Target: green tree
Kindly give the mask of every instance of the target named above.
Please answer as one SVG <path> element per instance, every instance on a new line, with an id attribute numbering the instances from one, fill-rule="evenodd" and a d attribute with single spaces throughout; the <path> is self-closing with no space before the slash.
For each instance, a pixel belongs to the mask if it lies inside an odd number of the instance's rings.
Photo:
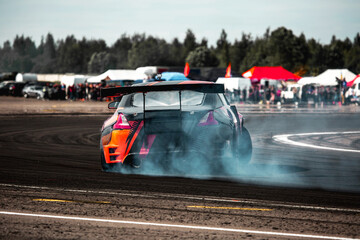
<path id="1" fill-rule="evenodd" d="M 73 35 L 66 37 L 65 41 L 61 41 L 59 42 L 57 62 L 58 66 L 58 71 L 64 73 L 68 72 L 81 73 L 86 73 L 88 69 L 88 63 L 93 53 L 97 52 L 108 51 L 106 44 L 103 40 L 91 40 L 89 41 L 84 38 L 80 41 L 76 40 Z"/>
<path id="2" fill-rule="evenodd" d="M 150 36 L 146 38 L 145 35 L 141 36 L 136 36 L 135 40 L 132 45 L 132 47 L 129 51 L 128 58 L 128 64 L 130 68 L 135 68 L 143 66 L 155 65 L 166 65 L 169 61 L 169 46 L 165 40 L 156 38 Z"/>
<path id="3" fill-rule="evenodd" d="M 98 74 L 104 72 L 109 69 L 114 69 L 116 66 L 116 57 L 113 55 L 107 52 L 98 52 L 100 53 L 95 52 L 91 57 L 89 62 L 88 65 L 88 73 L 96 73 Z"/>
<path id="4" fill-rule="evenodd" d="M 253 44 L 253 42 L 250 34 L 246 34 L 242 33 L 242 36 L 240 41 L 236 39 L 230 50 L 231 58 L 232 69 L 234 69 L 234 71 L 237 71 L 242 72 L 240 71 L 244 68 L 243 66 L 243 62 L 245 57 L 247 53 L 251 48 Z"/>
<path id="5" fill-rule="evenodd" d="M 35 57 L 36 55 L 36 47 L 34 42 L 28 37 L 25 38 L 22 34 L 22 36 L 16 36 L 16 37 L 13 44 L 13 50 L 20 56 L 24 56 Z"/>
<path id="6" fill-rule="evenodd" d="M 10 41 L 5 41 L 2 48 L 0 48 L 0 72 L 12 72 L 19 71 L 19 69 L 16 65 L 15 67 L 15 62 L 17 58 L 17 56 L 13 50 L 11 46 L 11 45 Z"/>
<path id="7" fill-rule="evenodd" d="M 63 40 L 59 41 L 58 54 L 57 63 L 58 67 L 58 71 L 61 73 L 73 72 L 76 73 L 81 73 L 82 67 L 82 63 L 83 59 L 82 58 L 80 46 L 78 42 L 73 35 L 71 35 L 66 37 L 65 41 Z"/>
<path id="8" fill-rule="evenodd" d="M 120 38 L 117 40 L 116 41 L 110 49 L 111 53 L 113 53 L 116 59 L 116 68 L 121 69 L 127 68 L 128 66 L 128 53 L 129 51 L 132 47 L 132 42 L 131 38 L 126 35 L 127 34 L 122 34 Z"/>
<path id="9" fill-rule="evenodd" d="M 309 39 L 307 43 L 309 50 L 309 57 L 307 63 L 309 70 L 307 74 L 311 76 L 315 76 L 321 73 L 327 69 L 326 65 L 325 64 L 325 51 L 323 45 L 313 39 Z"/>
<path id="10" fill-rule="evenodd" d="M 217 45 L 216 50 L 218 58 L 220 61 L 219 66 L 222 67 L 227 67 L 231 60 L 230 59 L 230 49 L 231 45 L 227 39 L 227 35 L 224 29 L 223 29 L 220 36 L 219 40 L 217 41 Z"/>
<path id="11" fill-rule="evenodd" d="M 201 46 L 199 47 L 197 47 L 194 51 L 190 52 L 187 58 L 186 57 L 186 62 L 188 62 L 190 66 L 195 67 L 216 67 L 219 63 L 219 61 L 214 53 L 211 52 L 207 47 Z"/>
<path id="12" fill-rule="evenodd" d="M 360 46 L 354 46 L 345 56 L 344 67 L 355 73 L 360 73 Z"/>
<path id="13" fill-rule="evenodd" d="M 183 51 L 183 46 L 181 42 L 176 38 L 175 37 L 169 47 L 169 66 L 183 66 L 185 61 L 185 57 L 182 55 Z"/>
<path id="14" fill-rule="evenodd" d="M 25 72 L 30 72 L 32 69 L 34 65 L 33 59 L 35 58 L 37 53 L 35 43 L 28 37 L 24 37 L 23 35 L 21 36 L 16 36 L 15 41 L 14 39 L 12 50 L 10 54 L 11 60 L 11 69 L 14 69 L 14 71 Z"/>
<path id="15" fill-rule="evenodd" d="M 91 39 L 93 40 L 88 40 L 85 38 L 84 38 L 80 41 L 79 42 L 80 52 L 82 60 L 81 63 L 81 73 L 86 73 L 88 69 L 88 62 L 89 62 L 92 55 L 96 52 L 108 51 L 108 49 L 104 40 L 100 39 L 100 40 Z"/>
<path id="16" fill-rule="evenodd" d="M 249 50 L 247 52 L 245 56 L 241 65 L 240 70 L 241 73 L 249 69 L 254 66 L 266 66 L 270 65 L 267 59 L 268 54 L 266 46 L 267 40 L 260 38 L 256 38 Z"/>
<path id="17" fill-rule="evenodd" d="M 344 41 L 342 41 L 333 36 L 330 44 L 324 46 L 326 56 L 325 57 L 325 63 L 328 69 L 329 68 L 335 69 L 338 68 L 343 68 L 345 65 L 345 56 L 347 53 L 351 48 L 351 42 L 348 38 Z"/>
<path id="18" fill-rule="evenodd" d="M 199 45 L 200 46 L 208 47 L 208 40 L 206 38 L 202 38 L 202 39 Z"/>
<path id="19" fill-rule="evenodd" d="M 305 37 L 303 34 L 299 37 L 297 37 L 289 30 L 283 27 L 281 27 L 271 32 L 270 36 L 267 48 L 268 48 L 268 63 L 273 66 L 280 65 L 287 69 L 291 71 L 295 71 L 299 68 L 305 65 L 309 56 L 309 51 L 307 46 Z"/>
<path id="20" fill-rule="evenodd" d="M 195 50 L 196 47 L 197 49 L 198 44 L 196 42 L 196 38 L 193 32 L 189 29 L 188 29 L 186 33 L 186 34 L 183 45 L 183 57 L 186 58 L 191 51 Z"/>
<path id="21" fill-rule="evenodd" d="M 354 39 L 354 41 L 350 49 L 345 53 L 345 57 L 344 62 L 345 68 L 349 69 L 351 71 L 356 73 L 360 73 L 360 35 L 358 32 Z"/>
<path id="22" fill-rule="evenodd" d="M 46 40 L 44 44 L 43 38 L 37 50 L 38 54 L 36 58 L 34 60 L 35 64 L 32 70 L 32 72 L 45 73 L 54 73 L 57 71 L 56 58 L 56 47 L 54 39 L 52 35 L 52 34 L 48 33 L 46 37 Z"/>

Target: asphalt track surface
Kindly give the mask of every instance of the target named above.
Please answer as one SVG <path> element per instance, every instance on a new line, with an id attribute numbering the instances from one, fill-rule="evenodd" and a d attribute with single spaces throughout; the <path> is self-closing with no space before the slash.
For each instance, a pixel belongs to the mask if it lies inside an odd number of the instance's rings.
<path id="1" fill-rule="evenodd" d="M 127 175 L 100 171 L 99 154 L 99 131 L 103 122 L 109 115 L 107 110 L 99 111 L 107 103 L 67 103 L 1 98 L 0 133 L 0 239 L 209 239 L 343 239 L 360 238 L 360 153 L 360 115 L 358 110 L 330 109 L 292 109 L 282 110 L 243 106 L 238 106 L 246 118 L 246 125 L 253 139 L 254 153 L 251 163 L 237 174 L 230 176 L 207 176 L 202 175 L 180 176 Z M 280 135 L 291 141 L 324 148 L 294 145 L 278 140 Z M 306 135 L 295 134 L 311 133 Z"/>

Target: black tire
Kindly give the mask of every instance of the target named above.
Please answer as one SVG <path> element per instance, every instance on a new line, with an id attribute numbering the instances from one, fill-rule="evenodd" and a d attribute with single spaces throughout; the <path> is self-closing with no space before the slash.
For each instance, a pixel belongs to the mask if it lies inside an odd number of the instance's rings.
<path id="1" fill-rule="evenodd" d="M 101 166 L 102 171 L 109 172 L 111 172 L 116 164 L 110 164 L 106 163 L 104 153 L 102 147 L 100 150 Z"/>
<path id="2" fill-rule="evenodd" d="M 252 153 L 252 141 L 250 135 L 248 131 L 245 127 L 242 127 L 242 130 L 240 135 L 238 136 L 236 141 L 234 141 L 235 143 L 234 148 L 233 150 L 234 154 L 241 164 L 247 164 L 251 161 Z"/>
<path id="3" fill-rule="evenodd" d="M 110 168 L 108 164 L 106 163 L 104 153 L 102 149 L 101 148 L 100 153 L 101 165 L 101 169 L 104 171 L 109 171 L 109 167 Z"/>

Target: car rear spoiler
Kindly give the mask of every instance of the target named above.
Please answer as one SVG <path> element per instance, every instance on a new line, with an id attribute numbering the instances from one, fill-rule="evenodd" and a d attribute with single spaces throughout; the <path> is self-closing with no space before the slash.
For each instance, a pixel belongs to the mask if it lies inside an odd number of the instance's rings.
<path id="1" fill-rule="evenodd" d="M 116 97 L 133 93 L 144 93 L 154 91 L 182 91 L 189 90 L 196 91 L 204 93 L 224 93 L 224 84 L 211 84 L 213 83 L 206 84 L 192 83 L 190 84 L 163 84 L 159 85 L 155 84 L 151 85 L 135 86 L 124 87 L 102 88 L 101 91 L 101 97 Z"/>

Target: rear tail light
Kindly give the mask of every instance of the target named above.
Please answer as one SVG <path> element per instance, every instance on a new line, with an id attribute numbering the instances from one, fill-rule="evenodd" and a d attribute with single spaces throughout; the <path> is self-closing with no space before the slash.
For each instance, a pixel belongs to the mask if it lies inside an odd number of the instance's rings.
<path id="1" fill-rule="evenodd" d="M 124 114 L 122 113 L 121 112 L 118 116 L 116 123 L 113 125 L 113 129 L 130 129 L 131 127 L 126 118 Z"/>
<path id="2" fill-rule="evenodd" d="M 202 117 L 198 125 L 199 126 L 204 126 L 217 125 L 219 124 L 218 121 L 216 121 L 214 117 L 214 113 L 215 112 L 211 111 L 209 112 Z"/>

